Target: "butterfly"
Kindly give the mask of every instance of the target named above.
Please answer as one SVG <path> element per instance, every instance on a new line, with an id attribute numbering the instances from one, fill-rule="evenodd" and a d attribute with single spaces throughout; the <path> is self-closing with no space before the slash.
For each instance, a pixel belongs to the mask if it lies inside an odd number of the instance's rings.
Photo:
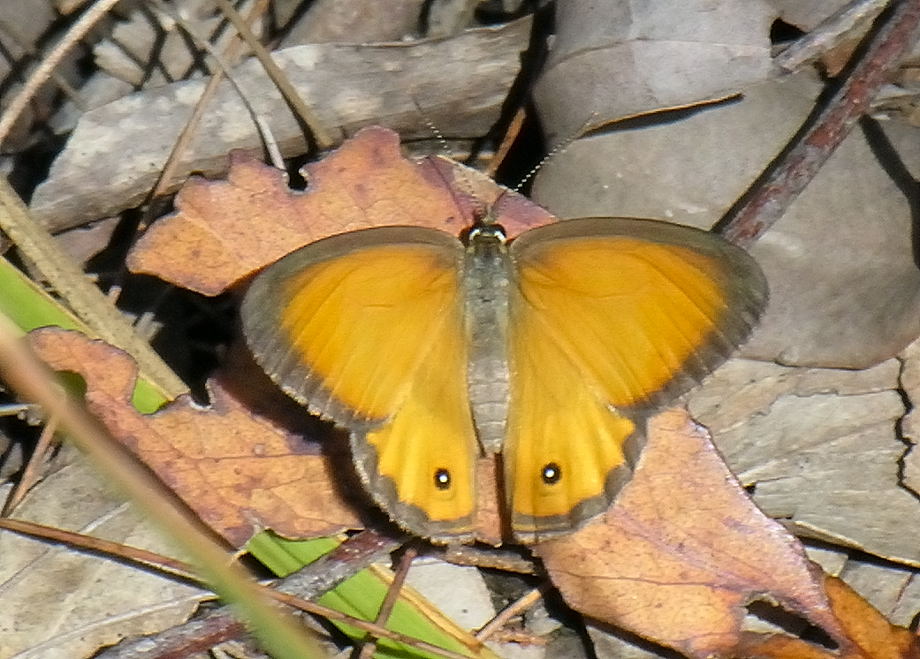
<path id="1" fill-rule="evenodd" d="M 565 220 L 527 230 L 511 241 L 488 214 L 461 238 L 433 228 L 391 226 L 362 229 L 325 238 L 294 251 L 263 270 L 252 283 L 241 304 L 242 331 L 255 360 L 283 390 L 314 413 L 349 429 L 354 464 L 369 494 L 404 529 L 439 543 L 468 542 L 477 537 L 476 522 L 484 482 L 478 465 L 483 457 L 496 456 L 504 520 L 515 540 L 532 543 L 571 531 L 606 509 L 626 480 L 641 448 L 644 423 L 649 414 L 677 398 L 720 364 L 750 333 L 767 303 L 767 283 L 757 263 L 743 250 L 706 231 L 652 220 L 601 217 Z"/>

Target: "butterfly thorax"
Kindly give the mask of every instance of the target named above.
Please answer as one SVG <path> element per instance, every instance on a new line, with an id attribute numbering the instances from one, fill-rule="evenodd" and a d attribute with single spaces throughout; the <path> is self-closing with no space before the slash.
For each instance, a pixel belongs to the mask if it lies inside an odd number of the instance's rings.
<path id="1" fill-rule="evenodd" d="M 496 453 L 502 449 L 509 402 L 509 373 L 507 357 L 507 331 L 509 280 L 509 259 L 503 230 L 497 225 L 486 225 L 473 228 L 469 234 L 464 267 L 466 332 L 470 351 L 467 373 L 467 378 L 471 408 L 479 442 L 486 451 Z"/>

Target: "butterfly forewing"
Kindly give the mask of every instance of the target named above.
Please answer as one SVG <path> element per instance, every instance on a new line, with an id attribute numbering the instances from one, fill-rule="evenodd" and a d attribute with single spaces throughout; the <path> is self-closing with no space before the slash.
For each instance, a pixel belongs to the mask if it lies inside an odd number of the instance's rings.
<path id="1" fill-rule="evenodd" d="M 461 286 L 463 248 L 457 239 L 436 230 L 401 227 L 386 227 L 349 233 L 316 242 L 287 256 L 257 277 L 243 301 L 242 314 L 245 338 L 257 361 L 284 390 L 316 412 L 351 429 L 355 463 L 371 495 L 391 516 L 416 534 L 447 538 L 467 534 L 474 507 L 474 463 L 478 454 L 465 383 L 466 355 Z"/>
<path id="2" fill-rule="evenodd" d="M 767 286 L 759 267 L 746 252 L 705 231 L 657 221 L 615 218 L 588 218 L 561 222 L 524 233 L 510 249 L 522 302 L 535 312 L 546 332 L 587 376 L 609 404 L 620 409 L 662 405 L 678 396 L 721 363 L 734 348 L 747 338 L 766 302 Z"/>

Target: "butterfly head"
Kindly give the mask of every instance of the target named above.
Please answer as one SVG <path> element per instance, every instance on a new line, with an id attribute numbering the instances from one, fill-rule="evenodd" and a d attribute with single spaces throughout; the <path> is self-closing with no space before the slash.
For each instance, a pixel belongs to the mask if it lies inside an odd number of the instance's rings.
<path id="1" fill-rule="evenodd" d="M 503 247 L 507 241 L 505 229 L 501 225 L 494 223 L 494 219 L 486 220 L 491 217 L 488 214 L 483 221 L 479 222 L 469 229 L 465 237 L 465 243 L 468 249 L 474 249 L 478 246 L 488 246 Z"/>

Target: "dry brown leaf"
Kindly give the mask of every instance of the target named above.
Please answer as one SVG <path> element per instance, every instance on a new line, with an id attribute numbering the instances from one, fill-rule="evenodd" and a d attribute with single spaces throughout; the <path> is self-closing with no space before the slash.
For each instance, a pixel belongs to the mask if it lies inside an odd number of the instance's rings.
<path id="1" fill-rule="evenodd" d="M 828 576 L 825 580 L 824 587 L 835 615 L 840 622 L 846 634 L 845 638 L 834 638 L 839 644 L 839 648 L 832 650 L 821 648 L 797 638 L 779 635 L 744 634 L 737 650 L 737 656 L 770 658 L 775 659 L 904 659 L 920 657 L 920 644 L 915 634 L 905 629 L 891 625 L 884 617 L 841 580 Z"/>
<path id="2" fill-rule="evenodd" d="M 741 623 L 751 600 L 774 601 L 825 630 L 833 639 L 846 639 L 846 626 L 833 612 L 823 587 L 823 574 L 805 555 L 801 545 L 780 525 L 759 512 L 730 473 L 703 430 L 683 412 L 672 409 L 650 420 L 647 444 L 634 475 L 605 516 L 571 536 L 535 547 L 553 580 L 569 604 L 586 615 L 616 625 L 694 657 L 737 655 L 742 638 Z"/>
<path id="3" fill-rule="evenodd" d="M 287 537 L 314 537 L 361 526 L 351 506 L 336 493 L 336 475 L 330 471 L 330 462 L 307 442 L 254 415 L 217 385 L 210 386 L 211 404 L 207 409 L 197 405 L 185 395 L 150 416 L 139 413 L 130 403 L 138 368 L 125 353 L 101 341 L 92 341 L 80 333 L 53 329 L 41 329 L 30 334 L 34 350 L 52 369 L 79 373 L 86 382 L 86 403 L 89 411 L 98 417 L 108 429 L 158 475 L 181 498 L 213 529 L 236 546 L 242 546 L 254 534 L 268 527 Z"/>
<path id="4" fill-rule="evenodd" d="M 432 227 L 457 234 L 472 224 L 473 212 L 493 203 L 504 194 L 495 211 L 510 236 L 551 220 L 548 212 L 472 169 L 438 156 L 415 162 L 401 156 L 398 134 L 378 126 L 364 129 L 324 159 L 305 168 L 310 188 L 304 193 L 291 191 L 282 172 L 240 154 L 234 156 L 227 182 L 192 178 L 177 195 L 178 214 L 156 223 L 132 251 L 127 264 L 132 271 L 153 275 L 206 295 L 216 295 L 249 274 L 301 246 L 330 235 L 375 226 L 401 224 Z"/>

